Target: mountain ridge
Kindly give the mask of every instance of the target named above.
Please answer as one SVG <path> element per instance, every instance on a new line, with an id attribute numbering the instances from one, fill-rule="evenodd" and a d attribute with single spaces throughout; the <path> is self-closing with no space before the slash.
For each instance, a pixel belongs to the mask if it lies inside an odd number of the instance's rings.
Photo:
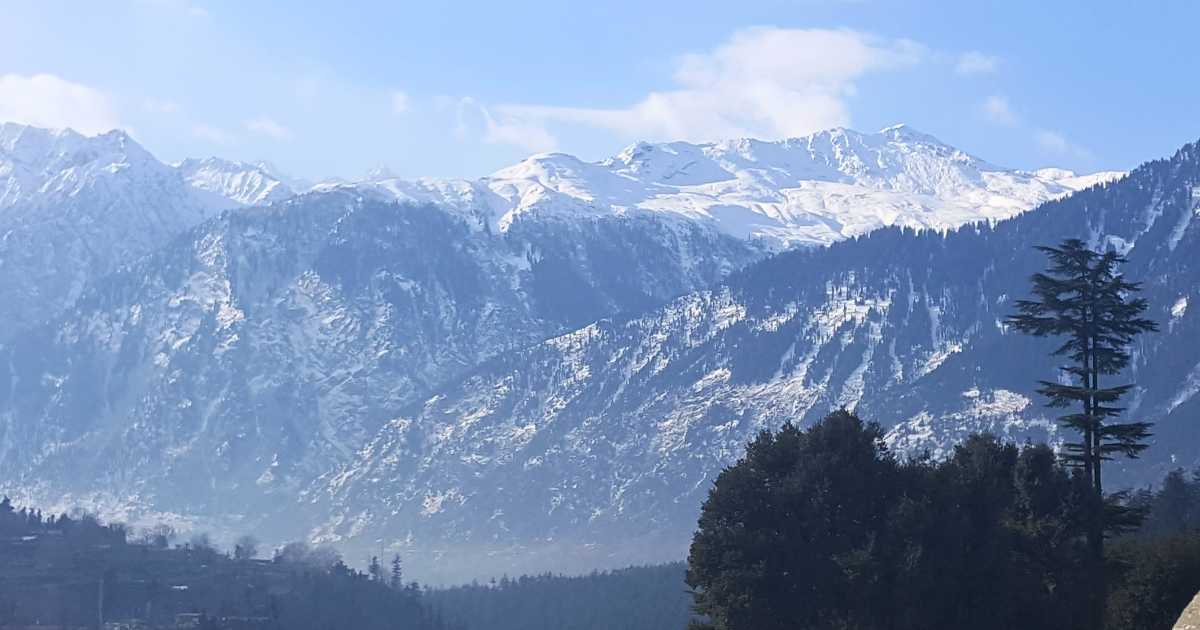
<path id="1" fill-rule="evenodd" d="M 870 135 L 840 127 L 803 137 L 769 141 L 745 138 L 711 143 L 634 143 L 614 157 L 590 163 L 565 153 L 541 153 L 478 180 L 401 179 L 389 175 L 348 184 L 391 192 L 396 198 L 456 205 L 484 198 L 493 228 L 502 231 L 515 215 L 532 211 L 591 216 L 647 211 L 703 222 L 738 238 L 761 240 L 774 251 L 797 246 L 824 245 L 889 225 L 942 230 L 977 221 L 1006 219 L 1042 202 L 1124 174 L 1116 171 L 1081 176 L 1063 169 L 1017 170 L 1000 168 L 901 124 Z"/>

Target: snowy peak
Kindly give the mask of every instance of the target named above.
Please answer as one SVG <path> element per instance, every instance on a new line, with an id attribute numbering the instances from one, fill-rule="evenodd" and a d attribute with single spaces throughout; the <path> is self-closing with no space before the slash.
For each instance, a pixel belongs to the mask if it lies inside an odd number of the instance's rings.
<path id="1" fill-rule="evenodd" d="M 764 141 L 746 138 L 698 145 L 681 142 L 659 144 L 637 143 L 604 163 L 621 172 L 666 185 L 713 183 L 748 174 L 765 183 L 781 186 L 795 186 L 807 181 L 851 184 L 873 189 L 935 194 L 944 189 L 946 180 L 978 181 L 977 172 L 1003 170 L 903 124 L 871 135 L 844 128 L 831 129 L 807 136 L 776 141 Z"/>
<path id="2" fill-rule="evenodd" d="M 204 159 L 186 159 L 174 166 L 193 188 L 215 194 L 241 205 L 261 205 L 293 196 L 297 192 L 267 163 L 252 164 L 211 157 Z"/>
<path id="3" fill-rule="evenodd" d="M 869 135 L 840 127 L 797 138 L 767 141 L 744 138 L 705 144 L 681 142 L 633 144 L 613 157 L 593 164 L 561 153 L 536 155 L 480 181 L 498 197 L 496 224 L 502 228 L 525 216 L 550 213 L 619 214 L 641 211 L 701 222 L 727 234 L 763 242 L 777 248 L 828 244 L 890 225 L 945 230 L 980 221 L 993 222 L 1014 216 L 1047 201 L 1121 175 L 1113 172 L 1084 177 L 1056 169 L 1026 172 L 999 167 L 907 126 L 899 124 Z"/>
<path id="4" fill-rule="evenodd" d="M 264 168 L 216 159 L 187 161 L 177 169 L 158 160 L 124 131 L 113 131 L 89 137 L 69 129 L 52 130 L 11 123 L 0 124 L 0 316 L 15 331 L 63 310 L 78 298 L 90 282 L 166 244 L 171 238 L 226 209 L 271 201 L 292 194 Z"/>
<path id="5" fill-rule="evenodd" d="M 97 181 L 118 179 L 132 173 L 154 177 L 168 176 L 169 168 L 159 162 L 139 144 L 123 131 L 112 131 L 92 137 L 82 135 L 70 129 L 52 130 L 4 122 L 0 127 L 0 208 L 25 203 L 37 203 L 76 195 L 84 188 L 94 185 Z"/>
<path id="6" fill-rule="evenodd" d="M 212 208 L 224 208 L 268 203 L 292 196 L 302 184 L 281 175 L 273 166 L 262 162 L 253 164 L 216 158 L 188 159 L 172 166 L 162 163 L 124 131 L 116 130 L 93 136 L 87 136 L 70 129 L 46 129 L 14 123 L 0 123 L 0 208 L 21 205 L 53 205 L 65 198 L 77 196 L 82 190 L 99 185 L 108 190 L 114 186 L 173 187 L 180 181 L 189 184 L 194 203 Z"/>

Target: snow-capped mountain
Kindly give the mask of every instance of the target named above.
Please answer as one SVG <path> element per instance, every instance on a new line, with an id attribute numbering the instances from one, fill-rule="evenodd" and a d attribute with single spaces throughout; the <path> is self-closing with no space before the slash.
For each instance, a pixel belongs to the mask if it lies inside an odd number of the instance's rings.
<path id="1" fill-rule="evenodd" d="M 301 191 L 288 184 L 286 176 L 280 175 L 272 165 L 263 162 L 251 164 L 212 157 L 204 159 L 189 158 L 173 165 L 194 188 L 212 193 L 241 205 L 262 205 L 288 198 Z"/>
<path id="2" fill-rule="evenodd" d="M 600 163 L 589 163 L 566 154 L 539 154 L 476 182 L 428 180 L 406 182 L 382 173 L 363 182 L 403 199 L 458 205 L 483 199 L 495 228 L 503 230 L 517 215 L 535 213 L 569 217 L 596 217 L 648 211 L 711 225 L 725 234 L 758 241 L 773 249 L 828 244 L 890 225 L 943 231 L 978 221 L 992 222 L 1008 218 L 1046 201 L 1123 175 L 1112 171 L 1082 176 L 1058 168 L 1026 172 L 1000 168 L 901 124 L 870 135 L 839 128 L 803 137 L 771 142 L 747 139 L 708 144 L 677 142 L 661 144 L 639 143 Z"/>
<path id="3" fill-rule="evenodd" d="M 248 170 L 232 163 L 189 162 L 179 170 L 161 162 L 124 132 L 114 131 L 91 137 L 68 130 L 50 130 L 4 122 L 0 127 L 0 317 L 7 323 L 1 338 L 62 310 L 77 298 L 88 283 L 164 245 L 172 237 L 228 208 L 280 198 L 286 192 L 261 169 Z"/>
<path id="4" fill-rule="evenodd" d="M 1029 291 L 1029 276 L 1045 264 L 1033 246 L 1075 236 L 1129 254 L 1128 276 L 1141 280 L 1161 331 L 1138 340 L 1129 377 L 1138 384 L 1129 401 L 1130 413 L 1158 422 L 1155 443 L 1140 462 L 1114 462 L 1109 468 L 1109 487 L 1158 480 L 1168 467 L 1200 465 L 1200 315 L 1193 306 L 1200 295 L 1200 145 L 1191 144 L 1168 160 L 1149 163 L 1118 182 L 1104 184 L 993 226 L 968 227 L 946 234 L 891 228 L 826 248 L 785 253 L 756 264 L 717 287 L 683 296 L 649 312 L 605 319 L 487 363 L 390 418 L 349 464 L 323 477 L 304 495 L 316 511 L 333 511 L 314 535 L 321 540 L 449 541 L 445 545 L 556 546 L 568 541 L 619 560 L 680 557 L 710 483 L 758 431 L 789 421 L 808 422 L 844 405 L 885 426 L 891 446 L 901 452 L 943 454 L 970 432 L 991 431 L 1012 439 L 1061 439 L 1052 415 L 1033 392 L 1036 379 L 1054 376 L 1053 341 L 1033 339 L 1008 331 L 1001 321 Z"/>
<path id="5" fill-rule="evenodd" d="M 297 507 L 296 495 L 317 477 L 351 460 L 391 413 L 490 358 L 562 333 L 604 314 L 644 310 L 713 283 L 760 257 L 747 243 L 691 223 L 644 217 L 616 217 L 588 222 L 517 221 L 501 236 L 438 206 L 394 203 L 347 188 L 304 195 L 252 211 L 225 213 L 177 237 L 165 247 L 96 282 L 63 315 L 0 346 L 0 362 L 10 367 L 0 377 L 0 490 L 44 505 L 76 500 L 100 508 L 169 509 L 181 514 L 262 517 Z"/>
<path id="6" fill-rule="evenodd" d="M 788 141 L 638 145 L 595 164 L 559 154 L 539 155 L 480 180 L 402 180 L 381 172 L 358 182 L 320 185 L 304 195 L 271 167 L 212 159 L 165 166 L 120 132 L 94 138 L 24 128 L 5 132 L 3 177 L 13 202 L 0 219 L 28 233 L 0 258 L 0 288 L 20 296 L 20 332 L 0 342 L 0 492 L 51 508 L 82 504 L 125 518 L 162 512 L 210 519 L 267 537 L 306 536 L 354 544 L 372 536 L 429 543 L 545 545 L 549 539 L 583 542 L 634 532 L 665 532 L 674 543 L 711 471 L 735 457 L 748 430 L 793 411 L 819 408 L 822 392 L 788 366 L 785 385 L 760 383 L 738 391 L 725 388 L 736 363 L 781 350 L 784 340 L 755 331 L 794 334 L 788 361 L 850 361 L 842 355 L 865 352 L 838 325 L 876 321 L 870 311 L 837 300 L 831 274 L 880 255 L 854 239 L 883 226 L 931 228 L 912 250 L 917 257 L 946 230 L 975 222 L 991 223 L 1113 175 L 1083 176 L 1052 169 L 1027 173 L 1001 169 L 906 128 L 872 134 L 836 130 Z M 693 423 L 705 423 L 727 406 L 745 416 L 690 452 Z M 902 365 L 953 353 L 943 332 L 930 332 L 940 345 L 896 349 Z M 846 402 L 869 406 L 874 385 L 866 368 L 840 387 Z M 782 247 L 839 243 L 849 243 L 776 257 L 738 273 Z M 2 285 L 37 276 L 39 263 L 54 271 L 56 284 Z M 940 313 L 930 330 L 949 330 L 952 319 Z M 690 365 L 714 365 L 694 380 Z M 753 320 L 747 303 L 771 313 Z M 816 316 L 816 333 L 797 325 Z M 270 203 L 221 214 L 216 209 Z"/>

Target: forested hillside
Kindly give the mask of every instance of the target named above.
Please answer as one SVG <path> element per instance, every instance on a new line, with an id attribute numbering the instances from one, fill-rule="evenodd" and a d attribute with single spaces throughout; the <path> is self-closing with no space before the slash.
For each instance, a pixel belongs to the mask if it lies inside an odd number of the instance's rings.
<path id="1" fill-rule="evenodd" d="M 449 588 L 432 589 L 425 592 L 426 600 L 445 621 L 473 630 L 683 630 L 691 617 L 692 600 L 684 579 L 684 566 L 681 562 L 657 566 L 635 567 L 580 576 L 567 576 L 547 574 L 509 578 Z"/>

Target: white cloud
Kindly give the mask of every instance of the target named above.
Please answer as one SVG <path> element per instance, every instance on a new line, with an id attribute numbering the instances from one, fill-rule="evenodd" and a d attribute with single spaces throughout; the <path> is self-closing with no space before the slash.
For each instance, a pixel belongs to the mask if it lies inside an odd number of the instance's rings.
<path id="1" fill-rule="evenodd" d="M 457 120 L 454 133 L 459 140 L 466 140 L 471 134 L 471 116 L 477 115 L 482 124 L 482 139 L 485 143 L 513 145 L 532 152 L 549 152 L 557 149 L 557 138 L 552 134 L 538 121 L 518 118 L 502 114 L 496 115 L 488 108 L 480 104 L 470 97 L 465 97 L 457 100 Z"/>
<path id="2" fill-rule="evenodd" d="M 269 137 L 278 140 L 287 140 L 292 138 L 292 132 L 286 127 L 274 120 L 268 117 L 260 117 L 245 122 L 245 127 L 249 132 Z"/>
<path id="3" fill-rule="evenodd" d="M 1056 153 L 1063 153 L 1067 152 L 1069 145 L 1064 136 L 1056 132 L 1045 130 L 1040 130 L 1035 133 L 1035 139 L 1040 147 L 1045 150 Z"/>
<path id="4" fill-rule="evenodd" d="M 545 142 L 553 138 L 545 128 L 550 123 L 605 128 L 629 139 L 700 141 L 742 136 L 773 137 L 802 135 L 823 129 L 851 124 L 847 101 L 855 92 L 854 81 L 869 73 L 900 68 L 918 63 L 926 55 L 923 46 L 907 40 L 885 40 L 850 30 L 792 29 L 761 27 L 738 31 L 727 41 L 709 52 L 686 55 L 678 60 L 671 87 L 650 92 L 629 107 L 608 109 L 520 104 L 507 104 L 494 107 L 489 133 L 494 141 L 513 136 Z"/>
<path id="5" fill-rule="evenodd" d="M 69 127 L 86 134 L 102 133 L 121 126 L 118 116 L 110 98 L 103 92 L 87 86 L 71 82 L 51 74 L 39 74 L 28 76 L 13 74 L 0 75 L 0 121 L 16 122 L 40 127 L 57 128 Z"/>
<path id="6" fill-rule="evenodd" d="M 989 97 L 982 103 L 982 110 L 986 118 L 993 123 L 1011 127 L 1018 125 L 1018 118 L 1012 110 L 1007 98 L 1002 96 L 994 95 Z"/>
<path id="7" fill-rule="evenodd" d="M 995 56 L 989 55 L 976 51 L 970 51 L 960 55 L 955 66 L 955 72 L 960 75 L 967 76 L 992 73 L 996 71 L 1000 63 L 1000 59 Z"/>
<path id="8" fill-rule="evenodd" d="M 391 104 L 393 113 L 398 114 L 402 114 L 409 110 L 409 97 L 405 92 L 397 90 L 391 93 Z"/>
<path id="9" fill-rule="evenodd" d="M 232 134 L 220 128 L 205 124 L 200 124 L 192 127 L 192 135 L 197 138 L 214 144 L 227 145 L 235 143 L 236 140 Z"/>
<path id="10" fill-rule="evenodd" d="M 1034 139 L 1038 146 L 1045 152 L 1061 156 L 1067 156 L 1084 159 L 1089 159 L 1093 156 L 1090 151 L 1068 140 L 1062 133 L 1053 130 L 1039 129 L 1034 132 Z"/>

